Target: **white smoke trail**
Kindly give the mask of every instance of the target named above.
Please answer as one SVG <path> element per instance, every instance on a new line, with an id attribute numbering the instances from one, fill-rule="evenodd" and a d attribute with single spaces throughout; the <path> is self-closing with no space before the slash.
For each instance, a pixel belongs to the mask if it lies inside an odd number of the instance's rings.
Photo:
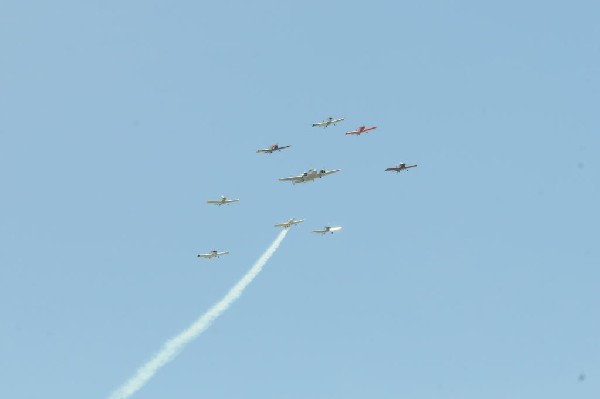
<path id="1" fill-rule="evenodd" d="M 251 268 L 242 278 L 219 302 L 214 305 L 203 315 L 189 327 L 178 335 L 172 338 L 166 342 L 158 353 L 144 365 L 138 369 L 134 376 L 109 396 L 109 399 L 124 399 L 128 398 L 147 383 L 161 367 L 165 365 L 176 357 L 183 348 L 200 334 L 210 327 L 213 321 L 231 306 L 241 295 L 245 289 L 261 271 L 263 267 L 279 246 L 285 237 L 288 230 L 284 229 L 275 240 Z"/>

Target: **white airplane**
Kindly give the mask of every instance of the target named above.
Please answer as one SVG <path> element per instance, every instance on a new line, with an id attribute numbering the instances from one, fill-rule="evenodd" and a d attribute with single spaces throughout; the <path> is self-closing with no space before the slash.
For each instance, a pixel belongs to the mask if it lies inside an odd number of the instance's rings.
<path id="1" fill-rule="evenodd" d="M 324 234 L 329 233 L 333 234 L 333 233 L 342 229 L 342 227 L 340 226 L 330 227 L 332 226 L 325 226 L 324 229 L 311 231 L 314 233 Z"/>
<path id="2" fill-rule="evenodd" d="M 293 218 L 285 222 L 274 225 L 274 227 L 282 227 L 285 229 L 287 229 L 295 225 L 303 222 L 305 220 L 303 219 L 298 220 Z"/>
<path id="3" fill-rule="evenodd" d="M 325 120 L 321 122 L 315 123 L 312 124 L 312 127 L 327 127 L 332 124 L 335 125 L 339 122 L 343 121 L 346 118 L 333 119 L 335 118 L 330 117 Z"/>
<path id="4" fill-rule="evenodd" d="M 210 259 L 216 257 L 220 257 L 220 256 L 229 254 L 229 252 L 228 251 L 220 252 L 214 250 L 209 253 L 205 254 L 198 254 L 197 257 L 201 257 L 203 258 Z"/>
<path id="5" fill-rule="evenodd" d="M 239 199 L 228 199 L 227 197 L 223 196 L 222 195 L 220 200 L 208 200 L 207 203 L 211 204 L 215 204 L 219 206 L 226 204 L 234 203 L 235 202 L 239 202 Z"/>
<path id="6" fill-rule="evenodd" d="M 268 153 L 270 154 L 274 152 L 275 151 L 280 151 L 287 148 L 291 147 L 290 145 L 284 146 L 279 146 L 278 144 L 274 144 L 269 147 L 270 148 L 264 149 L 260 149 L 255 152 L 260 153 Z"/>
<path id="7" fill-rule="evenodd" d="M 321 178 L 327 175 L 339 172 L 341 169 L 332 170 L 328 170 L 322 169 L 319 172 L 315 169 L 311 169 L 305 172 L 300 175 L 296 176 L 280 178 L 277 180 L 282 181 L 292 181 L 293 184 L 298 183 L 304 183 L 308 181 L 312 181 L 317 178 Z"/>

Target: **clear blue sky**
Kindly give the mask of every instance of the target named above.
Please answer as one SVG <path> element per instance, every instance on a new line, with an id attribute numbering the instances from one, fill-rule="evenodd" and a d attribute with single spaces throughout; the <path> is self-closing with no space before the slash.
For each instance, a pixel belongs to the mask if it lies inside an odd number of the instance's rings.
<path id="1" fill-rule="evenodd" d="M 439 399 L 599 398 L 600 392 L 600 268 L 600 162 L 600 45 L 599 4 L 595 1 L 443 1 L 407 2 L 155 1 L 3 1 L 0 5 L 0 210 L 0 398 L 106 398 L 163 344 L 207 310 L 240 278 L 279 233 L 272 225 L 293 216 L 307 221 L 294 229 L 242 298 L 134 397 L 139 398 L 392 398 Z M 294 186 L 276 180 L 313 167 L 343 170 L 316 183 Z M 222 194 L 241 199 L 241 203 L 219 209 L 204 202 Z M 320 237 L 309 232 L 328 223 L 345 226 L 338 235 Z M 347 118 L 341 125 L 323 130 L 309 127 L 328 116 Z M 215 261 L 198 260 L 195 254 L 215 248 L 232 253 Z M 376 124 L 379 129 L 356 138 L 342 134 L 363 124 Z M 403 160 L 419 167 L 398 175 L 382 171 Z M 292 148 L 270 156 L 254 152 L 276 142 Z"/>

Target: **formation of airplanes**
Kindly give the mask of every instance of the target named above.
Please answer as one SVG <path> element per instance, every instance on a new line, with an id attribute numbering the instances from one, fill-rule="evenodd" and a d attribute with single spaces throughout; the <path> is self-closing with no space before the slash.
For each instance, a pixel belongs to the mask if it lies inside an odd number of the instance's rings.
<path id="1" fill-rule="evenodd" d="M 208 200 L 207 203 L 212 204 L 218 205 L 219 206 L 227 204 L 227 205 L 232 203 L 239 202 L 239 199 L 229 199 L 225 196 L 220 196 L 222 197 L 218 200 Z"/>
<path id="2" fill-rule="evenodd" d="M 345 132 L 347 133 L 344 134 L 349 135 L 357 135 L 357 136 L 363 133 L 373 130 L 377 128 L 377 126 L 373 126 L 368 128 L 366 128 L 364 124 L 357 129 L 352 131 Z"/>
<path id="3" fill-rule="evenodd" d="M 315 169 L 309 169 L 309 170 L 299 175 L 290 177 L 279 178 L 278 181 L 291 181 L 293 184 L 298 183 L 303 183 L 314 180 L 318 178 L 321 178 L 328 175 L 339 172 L 341 169 L 332 170 L 328 170 L 322 169 L 318 171 Z"/>
<path id="4" fill-rule="evenodd" d="M 324 169 L 318 170 L 314 169 L 310 169 L 297 176 L 279 178 L 278 181 L 290 181 L 294 184 L 308 182 L 341 171 L 341 169 L 328 170 Z M 327 127 L 336 124 L 345 120 L 345 118 L 339 118 L 335 119 L 330 117 L 321 122 L 313 123 L 311 127 Z M 276 224 L 273 226 L 287 229 L 304 222 L 304 219 L 299 219 L 291 218 L 284 222 Z M 291 147 L 291 145 L 281 146 L 274 144 L 267 148 L 257 150 L 256 153 L 266 153 L 271 154 L 276 151 L 280 151 Z M 214 250 L 208 253 L 198 254 L 197 257 L 209 259 L 216 258 L 224 255 L 228 255 L 229 251 L 221 251 Z M 323 235 L 328 233 L 332 234 L 341 230 L 343 226 L 326 226 L 323 228 L 311 232 Z M 354 135 L 358 136 L 369 131 L 375 130 L 377 126 L 367 127 L 363 125 L 357 129 L 345 132 L 346 135 Z M 217 200 L 208 200 L 207 204 L 224 205 L 239 202 L 239 199 L 230 199 L 224 196 Z M 417 167 L 417 165 L 408 165 L 405 163 L 401 163 L 397 166 L 386 168 L 385 171 L 394 171 L 398 172 L 412 168 Z"/>
<path id="5" fill-rule="evenodd" d="M 269 147 L 270 148 L 264 149 L 260 149 L 255 152 L 260 153 L 268 153 L 270 154 L 274 152 L 275 151 L 280 151 L 287 148 L 291 147 L 290 145 L 284 146 L 279 146 L 278 144 L 274 144 Z"/>

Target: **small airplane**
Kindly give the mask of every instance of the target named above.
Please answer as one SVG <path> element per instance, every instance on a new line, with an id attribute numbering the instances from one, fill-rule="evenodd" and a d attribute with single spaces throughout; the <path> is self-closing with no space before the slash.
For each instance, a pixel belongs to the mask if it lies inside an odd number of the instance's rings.
<path id="1" fill-rule="evenodd" d="M 296 176 L 280 178 L 277 180 L 284 181 L 292 181 L 293 184 L 298 183 L 303 183 L 314 180 L 317 178 L 321 178 L 327 175 L 339 172 L 341 169 L 332 170 L 328 170 L 322 169 L 319 172 L 315 169 L 311 169 L 305 172 L 300 175 Z"/>
<path id="2" fill-rule="evenodd" d="M 303 222 L 305 220 L 303 219 L 298 220 L 293 218 L 285 222 L 274 225 L 274 227 L 282 227 L 285 229 L 287 229 L 295 225 Z"/>
<path id="3" fill-rule="evenodd" d="M 210 259 L 216 257 L 220 257 L 220 256 L 229 254 L 229 252 L 228 251 L 220 252 L 214 250 L 209 253 L 205 254 L 198 254 L 197 257 L 201 257 L 203 258 Z"/>
<path id="4" fill-rule="evenodd" d="M 260 149 L 255 152 L 260 153 L 268 153 L 270 154 L 274 152 L 274 151 L 278 151 L 291 147 L 290 145 L 284 146 L 279 146 L 278 144 L 274 144 L 269 147 L 270 148 L 264 149 Z"/>
<path id="5" fill-rule="evenodd" d="M 314 123 L 313 122 L 312 127 L 327 127 L 330 125 L 334 125 L 334 126 L 339 122 L 343 121 L 346 118 L 341 118 L 335 119 L 331 117 L 328 118 L 322 122 Z"/>
<path id="6" fill-rule="evenodd" d="M 400 172 L 400 171 L 415 167 L 417 167 L 417 165 L 408 165 L 405 163 L 401 163 L 396 167 L 394 167 L 386 168 L 385 171 L 393 171 Z"/>
<path id="7" fill-rule="evenodd" d="M 314 233 L 323 234 L 329 233 L 333 234 L 333 233 L 342 229 L 342 227 L 340 226 L 334 226 L 336 227 L 329 226 L 325 226 L 324 229 L 311 231 Z"/>
<path id="8" fill-rule="evenodd" d="M 208 200 L 207 203 L 211 204 L 215 204 L 219 206 L 226 204 L 228 205 L 228 204 L 236 202 L 239 202 L 239 199 L 228 199 L 227 197 L 223 196 L 222 195 L 220 200 Z"/>
<path id="9" fill-rule="evenodd" d="M 344 134 L 348 135 L 357 135 L 357 136 L 361 134 L 377 128 L 377 126 L 374 126 L 367 128 L 363 125 L 364 126 L 360 126 L 358 129 L 351 131 L 349 131 Z"/>

